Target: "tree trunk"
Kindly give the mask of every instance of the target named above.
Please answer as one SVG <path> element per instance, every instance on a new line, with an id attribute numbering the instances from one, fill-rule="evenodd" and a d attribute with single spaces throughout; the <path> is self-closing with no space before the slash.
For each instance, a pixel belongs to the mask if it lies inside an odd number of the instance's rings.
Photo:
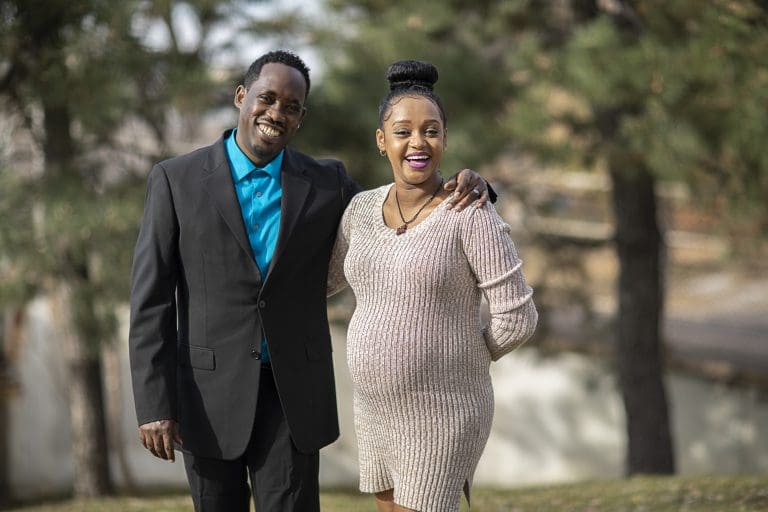
<path id="1" fill-rule="evenodd" d="M 10 365 L 5 352 L 6 327 L 5 322 L 5 314 L 0 315 L 0 507 L 9 503 L 12 498 L 9 479 L 10 475 L 9 452 L 10 440 L 8 406 L 10 393 L 8 389 L 9 385 L 8 380 Z"/>
<path id="2" fill-rule="evenodd" d="M 68 387 L 67 391 L 73 440 L 74 477 L 73 492 L 75 497 L 94 497 L 109 494 L 113 491 L 111 474 L 109 464 L 104 398 L 102 383 L 102 366 L 97 344 L 89 344 L 73 325 L 74 308 L 91 306 L 74 303 L 77 299 L 72 291 L 71 285 L 60 283 L 51 296 L 52 314 L 61 345 L 65 363 Z"/>
<path id="3" fill-rule="evenodd" d="M 102 358 L 107 402 L 105 410 L 107 420 L 109 440 L 109 451 L 114 457 L 121 476 L 123 490 L 130 494 L 135 493 L 137 488 L 135 479 L 131 470 L 125 445 L 123 441 L 123 416 L 121 374 L 119 362 L 119 344 L 115 343 L 103 347 Z"/>
<path id="4" fill-rule="evenodd" d="M 19 386 L 17 369 L 20 356 L 23 333 L 26 321 L 24 306 L 8 308 L 0 313 L 0 506 L 10 504 L 13 500 L 13 495 L 10 483 L 10 421 L 9 408 L 11 400 L 19 394 Z"/>
<path id="5" fill-rule="evenodd" d="M 51 303 L 54 321 L 65 360 L 73 445 L 74 471 L 73 492 L 75 497 L 91 497 L 111 494 L 113 489 L 109 463 L 109 450 L 107 438 L 100 343 L 89 331 L 94 329 L 86 323 L 95 319 L 93 298 L 78 297 L 77 288 L 87 286 L 89 277 L 85 265 L 67 251 L 65 246 L 61 255 L 63 278 L 54 283 L 51 293 Z M 46 177 L 71 182 L 83 181 L 76 171 L 77 148 L 71 132 L 72 120 L 69 105 L 59 97 L 50 98 L 43 97 L 45 140 L 44 148 Z M 60 68 L 64 77 L 66 70 L 61 60 L 53 60 L 51 65 Z"/>
<path id="6" fill-rule="evenodd" d="M 667 399 L 663 377 L 663 356 L 659 329 L 663 306 L 662 239 L 656 219 L 656 200 L 653 176 L 643 169 L 633 173 L 614 164 L 611 174 L 613 189 L 613 204 L 616 226 L 616 240 L 620 269 L 618 289 L 619 302 L 617 342 L 617 362 L 620 386 L 625 406 L 628 437 L 628 449 L 626 470 L 629 475 L 641 473 L 674 474 L 675 466 Z"/>

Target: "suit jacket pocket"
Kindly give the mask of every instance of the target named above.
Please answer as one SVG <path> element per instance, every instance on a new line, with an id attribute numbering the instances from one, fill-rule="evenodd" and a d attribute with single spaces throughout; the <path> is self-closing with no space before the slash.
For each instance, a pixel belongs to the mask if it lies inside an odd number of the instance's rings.
<path id="1" fill-rule="evenodd" d="M 179 351 L 178 355 L 179 361 L 179 365 L 198 369 L 209 370 L 215 370 L 215 359 L 214 350 L 207 348 L 194 346 L 182 343 L 179 345 Z"/>

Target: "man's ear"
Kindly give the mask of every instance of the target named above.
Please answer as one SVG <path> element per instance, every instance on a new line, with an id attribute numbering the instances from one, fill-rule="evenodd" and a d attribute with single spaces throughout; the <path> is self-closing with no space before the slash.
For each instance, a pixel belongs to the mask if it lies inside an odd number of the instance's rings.
<path id="1" fill-rule="evenodd" d="M 304 120 L 307 113 L 307 109 L 306 107 L 302 107 L 302 110 L 300 118 L 297 125 L 297 129 L 300 128 Z"/>
<path id="2" fill-rule="evenodd" d="M 247 91 L 243 85 L 238 85 L 235 91 L 234 99 L 233 103 L 238 109 L 242 107 Z"/>

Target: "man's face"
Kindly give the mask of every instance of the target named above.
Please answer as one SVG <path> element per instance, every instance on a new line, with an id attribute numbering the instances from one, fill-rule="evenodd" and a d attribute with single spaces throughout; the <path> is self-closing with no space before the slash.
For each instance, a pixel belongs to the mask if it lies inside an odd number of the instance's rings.
<path id="1" fill-rule="evenodd" d="M 301 72 L 294 68 L 280 63 L 268 63 L 263 66 L 258 79 L 252 83 L 247 90 L 241 85 L 236 89 L 234 103 L 240 110 L 236 139 L 238 144 L 251 160 L 260 166 L 268 163 L 283 149 L 295 133 L 305 114 L 304 103 L 306 88 L 306 83 Z"/>

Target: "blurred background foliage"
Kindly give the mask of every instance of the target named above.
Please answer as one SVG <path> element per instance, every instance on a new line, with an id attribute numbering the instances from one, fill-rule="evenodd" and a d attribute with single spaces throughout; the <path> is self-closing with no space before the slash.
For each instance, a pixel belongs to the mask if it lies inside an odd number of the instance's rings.
<path id="1" fill-rule="evenodd" d="M 768 235 L 768 111 L 768 5 L 759 0 L 505 0 L 426 0 L 416 3 L 397 0 L 326 0 L 307 6 L 276 10 L 276 2 L 208 0 L 6 0 L 0 3 L 0 238 L 0 307 L 18 309 L 37 295 L 51 296 L 59 306 L 60 333 L 71 333 L 68 356 L 72 361 L 73 394 L 100 387 L 99 350 L 116 337 L 117 308 L 127 302 L 130 261 L 143 201 L 145 175 L 155 161 L 214 141 L 202 136 L 205 120 L 222 115 L 234 125 L 233 91 L 251 60 L 270 47 L 291 49 L 316 61 L 308 117 L 294 144 L 317 157 L 339 157 L 362 186 L 371 187 L 391 180 L 390 168 L 374 146 L 378 102 L 386 93 L 385 69 L 394 60 L 410 58 L 433 61 L 441 74 L 436 87 L 448 113 L 448 149 L 442 168 L 446 177 L 464 166 L 477 169 L 515 189 L 515 170 L 499 163 L 520 155 L 561 168 L 609 172 L 631 191 L 637 183 L 684 182 L 718 220 L 717 229 L 732 240 L 734 253 L 757 253 Z M 88 441 L 103 437 L 103 419 L 92 425 L 72 425 L 83 444 L 76 494 L 103 494 L 111 488 L 104 460 L 106 449 L 96 449 Z M 99 415 L 100 397 L 93 395 L 88 415 Z M 638 236 L 641 241 L 654 237 L 646 231 Z"/>

